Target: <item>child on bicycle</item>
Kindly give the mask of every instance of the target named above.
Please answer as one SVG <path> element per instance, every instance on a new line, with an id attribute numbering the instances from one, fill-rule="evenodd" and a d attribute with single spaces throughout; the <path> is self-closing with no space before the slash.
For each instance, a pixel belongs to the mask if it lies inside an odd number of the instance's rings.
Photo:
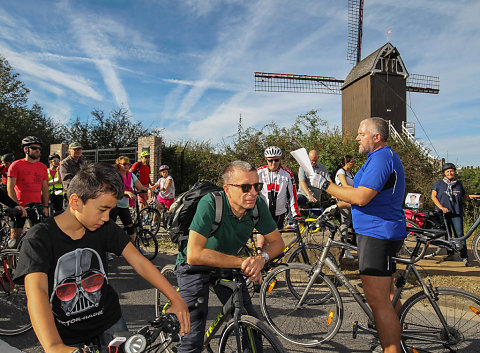
<path id="1" fill-rule="evenodd" d="M 123 256 L 139 274 L 168 297 L 172 302 L 172 307 L 169 311 L 176 314 L 180 322 L 182 334 L 188 333 L 190 324 L 189 311 L 184 301 L 152 263 L 145 258 L 132 244 L 128 235 L 113 222 L 109 220 L 109 212 L 124 195 L 124 182 L 113 166 L 102 164 L 90 164 L 81 169 L 72 180 L 68 189 L 68 206 L 64 212 L 29 230 L 23 242 L 15 278 L 16 283 L 24 281 L 28 303 L 29 312 L 34 330 L 46 353 L 62 353 L 83 352 L 79 348 L 92 339 L 99 338 L 101 345 L 107 346 L 115 331 L 126 330 L 126 324 L 122 316 L 118 295 L 108 282 L 106 255 L 108 251 Z"/>
<path id="2" fill-rule="evenodd" d="M 157 196 L 157 202 L 164 205 L 167 211 L 168 211 L 171 205 L 173 204 L 175 195 L 175 188 L 173 179 L 171 175 L 169 175 L 169 169 L 168 165 L 160 165 L 159 170 L 161 176 L 157 182 L 153 185 L 152 189 L 159 188 L 159 192 Z"/>

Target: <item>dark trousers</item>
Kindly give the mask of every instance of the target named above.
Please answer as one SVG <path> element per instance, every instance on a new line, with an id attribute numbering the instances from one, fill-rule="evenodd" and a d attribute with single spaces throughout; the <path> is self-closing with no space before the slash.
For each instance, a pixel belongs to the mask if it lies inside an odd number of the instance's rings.
<path id="1" fill-rule="evenodd" d="M 189 274 L 185 273 L 186 269 L 186 265 L 176 265 L 176 272 L 179 289 L 179 292 L 189 307 L 196 302 L 199 297 L 203 298 L 204 302 L 190 314 L 191 326 L 189 333 L 182 338 L 181 344 L 178 348 L 178 353 L 200 353 L 202 350 L 208 311 L 208 305 L 210 278 L 209 273 L 199 273 Z M 258 318 L 258 316 L 254 308 L 246 287 L 244 284 L 242 293 L 244 306 L 248 314 Z M 214 289 L 217 296 L 223 305 L 227 301 L 231 294 L 230 289 L 217 285 Z"/>
<path id="2" fill-rule="evenodd" d="M 458 238 L 463 236 L 464 234 L 463 221 L 463 217 L 459 215 L 453 214 L 449 212 L 449 213 L 444 214 L 445 219 L 450 233 L 452 237 Z M 463 247 L 460 252 L 461 259 L 468 258 L 467 250 L 466 241 L 462 242 Z M 453 254 L 453 251 L 449 251 L 448 254 Z"/>

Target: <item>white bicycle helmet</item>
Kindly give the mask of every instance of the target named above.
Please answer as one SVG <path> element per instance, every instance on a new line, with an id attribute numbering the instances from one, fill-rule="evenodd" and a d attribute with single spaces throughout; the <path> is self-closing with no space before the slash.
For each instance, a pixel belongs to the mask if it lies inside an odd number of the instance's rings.
<path id="1" fill-rule="evenodd" d="M 275 146 L 271 146 L 267 148 L 266 148 L 264 152 L 264 156 L 267 158 L 276 157 L 281 157 L 282 155 L 282 151 L 279 147 Z"/>

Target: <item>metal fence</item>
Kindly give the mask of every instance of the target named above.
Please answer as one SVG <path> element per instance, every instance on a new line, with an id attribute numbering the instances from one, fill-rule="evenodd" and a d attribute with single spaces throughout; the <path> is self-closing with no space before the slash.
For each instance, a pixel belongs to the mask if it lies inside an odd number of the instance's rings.
<path id="1" fill-rule="evenodd" d="M 129 158 L 132 164 L 137 161 L 137 147 L 125 147 L 123 148 L 96 149 L 94 150 L 83 150 L 82 154 L 85 159 L 90 162 L 103 162 L 105 163 L 114 164 L 116 159 L 120 156 L 125 156 Z"/>

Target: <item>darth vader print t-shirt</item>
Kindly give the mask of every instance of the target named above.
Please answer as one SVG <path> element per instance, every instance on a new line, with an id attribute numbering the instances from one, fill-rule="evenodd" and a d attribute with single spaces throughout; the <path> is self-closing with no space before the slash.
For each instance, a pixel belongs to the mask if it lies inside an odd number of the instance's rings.
<path id="1" fill-rule="evenodd" d="M 130 239 L 122 229 L 110 221 L 94 232 L 87 230 L 81 239 L 74 240 L 60 230 L 54 219 L 50 218 L 45 223 L 37 225 L 31 229 L 23 240 L 15 278 L 16 282 L 20 282 L 27 273 L 42 272 L 48 274 L 49 290 L 49 299 L 57 328 L 61 337 L 65 344 L 72 344 L 82 342 L 89 338 L 97 336 L 110 327 L 120 319 L 121 313 L 118 296 L 109 283 L 106 262 L 106 251 L 120 255 Z"/>

